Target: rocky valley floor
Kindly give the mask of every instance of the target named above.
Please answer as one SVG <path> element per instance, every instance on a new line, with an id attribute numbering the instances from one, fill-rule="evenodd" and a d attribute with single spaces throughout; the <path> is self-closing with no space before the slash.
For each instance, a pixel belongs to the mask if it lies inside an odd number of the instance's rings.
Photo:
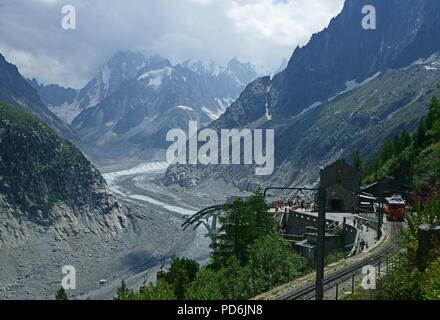
<path id="1" fill-rule="evenodd" d="M 183 232 L 180 227 L 186 217 L 207 206 L 224 203 L 228 196 L 239 194 L 226 186 L 211 184 L 192 192 L 177 186 L 165 187 L 161 182 L 168 164 L 160 162 L 126 162 L 98 164 L 113 193 L 128 207 L 129 226 L 124 234 L 118 238 L 105 240 L 91 233 L 76 237 L 71 237 L 67 240 L 59 240 L 51 234 L 43 234 L 38 242 L 34 242 L 15 248 L 0 248 L 0 299 L 53 299 L 56 290 L 60 288 L 63 277 L 62 267 L 66 265 L 74 266 L 76 270 L 76 290 L 68 290 L 68 296 L 73 299 L 112 299 L 123 278 L 128 286 L 138 290 L 145 278 L 154 282 L 156 272 L 160 269 L 160 259 L 169 259 L 173 253 L 194 259 L 203 264 L 209 260 L 209 239 L 205 237 L 206 230 L 201 227 L 195 232 L 190 228 Z"/>

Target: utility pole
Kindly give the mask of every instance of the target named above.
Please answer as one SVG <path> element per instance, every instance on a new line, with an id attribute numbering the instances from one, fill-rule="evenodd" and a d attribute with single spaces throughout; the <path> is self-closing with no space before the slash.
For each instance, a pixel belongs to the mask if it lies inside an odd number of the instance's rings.
<path id="1" fill-rule="evenodd" d="M 315 290 L 316 294 L 316 300 L 323 300 L 324 290 L 324 253 L 325 233 L 325 229 L 326 213 L 325 209 L 326 201 L 326 191 L 324 188 L 320 187 L 318 191 L 318 200 L 319 204 L 318 219 L 317 242 L 316 261 L 317 261 L 316 280 Z"/>
<path id="2" fill-rule="evenodd" d="M 377 240 L 378 242 L 382 235 L 382 229 L 381 231 L 383 219 L 384 201 L 383 196 L 383 194 L 380 200 L 379 206 L 377 214 L 378 218 L 378 223 L 377 236 Z"/>

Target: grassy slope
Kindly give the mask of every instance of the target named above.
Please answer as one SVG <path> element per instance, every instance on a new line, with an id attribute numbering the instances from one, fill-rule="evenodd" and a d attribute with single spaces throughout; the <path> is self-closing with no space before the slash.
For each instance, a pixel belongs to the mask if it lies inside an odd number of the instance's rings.
<path id="1" fill-rule="evenodd" d="M 440 70 L 426 70 L 424 66 L 416 65 L 404 70 L 391 70 L 364 85 L 337 98 L 315 109 L 293 124 L 278 140 L 277 154 L 280 158 L 287 157 L 294 163 L 295 167 L 306 165 L 308 161 L 327 158 L 336 152 L 341 152 L 343 158 L 350 160 L 356 149 L 361 150 L 362 158 L 369 158 L 381 148 L 383 142 L 390 139 L 404 128 L 411 132 L 415 130 L 421 118 L 427 114 L 429 102 L 434 94 L 440 96 L 440 90 L 435 88 L 435 84 L 440 78 Z"/>

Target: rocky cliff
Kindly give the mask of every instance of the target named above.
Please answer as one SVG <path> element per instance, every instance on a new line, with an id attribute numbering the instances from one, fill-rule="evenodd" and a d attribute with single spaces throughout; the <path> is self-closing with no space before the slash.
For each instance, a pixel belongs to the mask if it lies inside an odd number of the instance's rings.
<path id="1" fill-rule="evenodd" d="M 79 143 L 79 138 L 69 125 L 61 120 L 44 105 L 35 89 L 23 77 L 19 72 L 16 66 L 6 61 L 4 57 L 0 53 L 0 100 L 17 106 L 24 110 L 33 114 L 43 121 L 60 135 L 64 138 L 75 143 Z"/>
<path id="2" fill-rule="evenodd" d="M 72 236 L 90 233 L 106 238 L 110 238 L 122 233 L 127 225 L 126 209 L 116 201 L 115 197 L 110 193 L 105 182 L 100 173 L 81 153 L 74 145 L 55 134 L 47 125 L 32 115 L 14 106 L 1 102 L 0 109 L 0 246 L 13 247 L 37 239 L 41 236 L 52 233 L 56 239 L 66 239 Z"/>

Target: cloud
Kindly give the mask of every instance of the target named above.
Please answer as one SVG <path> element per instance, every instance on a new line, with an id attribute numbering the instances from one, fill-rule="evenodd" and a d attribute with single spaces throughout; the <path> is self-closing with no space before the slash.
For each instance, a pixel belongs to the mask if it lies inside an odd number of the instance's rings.
<path id="1" fill-rule="evenodd" d="M 169 0 L 154 1 L 134 0 L 127 1 L 105 0 L 24 0 L 0 1 L 2 7 L 0 13 L 0 52 L 11 62 L 18 65 L 21 72 L 28 77 L 35 77 L 44 83 L 58 83 L 66 86 L 81 87 L 94 75 L 99 67 L 118 50 L 138 50 L 148 54 L 159 54 L 176 62 L 188 59 L 214 60 L 223 64 L 235 56 L 242 60 L 264 65 L 270 69 L 277 69 L 283 57 L 290 57 L 295 46 L 305 44 L 313 33 L 322 29 L 342 8 L 344 0 Z M 65 30 L 61 28 L 61 8 L 69 3 L 76 8 L 77 30 Z"/>

